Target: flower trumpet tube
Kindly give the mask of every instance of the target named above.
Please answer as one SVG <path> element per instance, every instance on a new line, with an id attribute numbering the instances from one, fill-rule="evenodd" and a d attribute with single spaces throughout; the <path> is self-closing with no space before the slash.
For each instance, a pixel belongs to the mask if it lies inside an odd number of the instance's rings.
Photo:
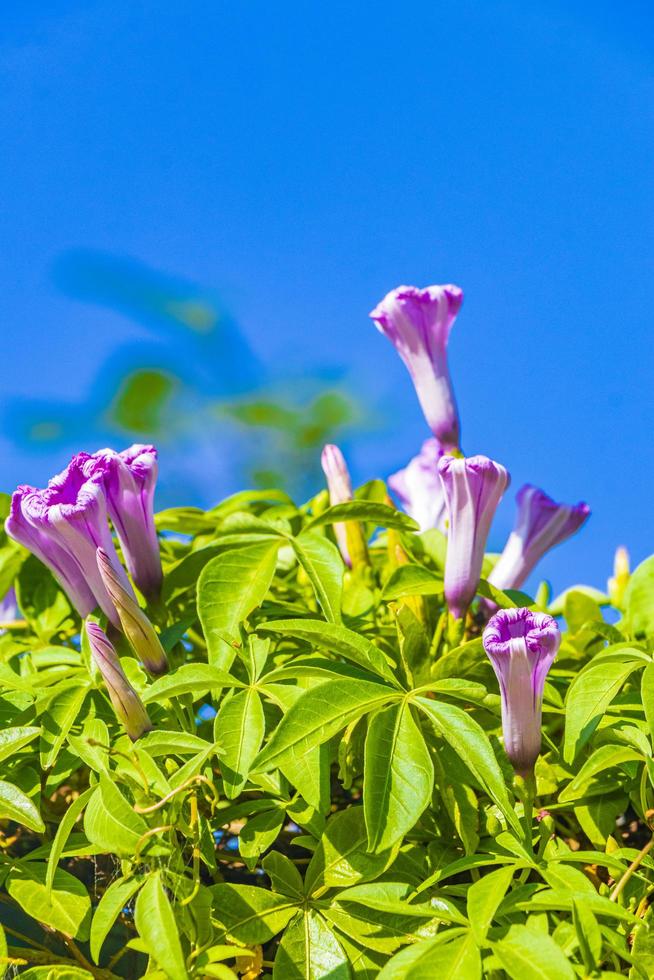
<path id="1" fill-rule="evenodd" d="M 438 464 L 447 510 L 449 527 L 444 583 L 446 603 L 455 619 L 463 619 L 477 591 L 489 529 L 498 504 L 510 480 L 509 474 L 504 467 L 488 458 L 480 455 L 467 458 L 457 458 L 446 454 Z"/>
<path id="2" fill-rule="evenodd" d="M 351 478 L 346 462 L 339 447 L 328 443 L 323 449 L 321 456 L 321 464 L 327 483 L 331 506 L 352 501 L 353 497 Z M 346 564 L 350 567 L 368 563 L 367 548 L 362 528 L 359 522 L 348 521 L 334 523 L 334 531 L 340 552 Z"/>
<path id="3" fill-rule="evenodd" d="M 168 661 L 159 637 L 150 621 L 138 604 L 131 587 L 126 587 L 115 570 L 109 557 L 101 548 L 97 550 L 97 565 L 103 582 L 117 611 L 123 631 L 137 655 L 148 672 L 154 675 L 160 675 L 168 671 Z"/>
<path id="4" fill-rule="evenodd" d="M 378 329 L 392 342 L 411 375 L 418 398 L 429 427 L 446 452 L 458 451 L 460 442 L 460 428 L 457 406 L 450 378 L 447 357 L 447 345 L 450 331 L 462 303 L 463 293 L 459 287 L 452 285 L 434 285 L 423 289 L 411 286 L 401 286 L 389 292 L 370 314 Z"/>
<path id="5" fill-rule="evenodd" d="M 154 522 L 153 503 L 158 470 L 156 447 L 149 445 L 136 444 L 119 453 L 109 449 L 100 450 L 91 456 L 86 464 L 87 472 L 100 474 L 104 484 L 108 512 L 119 539 L 127 567 L 134 582 L 145 597 L 152 600 L 159 597 L 162 581 L 162 571 L 159 546 Z"/>
<path id="6" fill-rule="evenodd" d="M 442 485 L 438 471 L 438 463 L 444 452 L 437 439 L 433 437 L 424 442 L 419 453 L 411 459 L 405 468 L 391 475 L 388 479 L 388 485 L 399 501 L 404 511 L 418 523 L 422 532 L 434 528 L 444 531 L 447 511 Z"/>
<path id="7" fill-rule="evenodd" d="M 135 741 L 153 728 L 146 709 L 140 698 L 126 677 L 115 649 L 102 629 L 94 622 L 87 622 L 86 627 L 93 660 L 101 674 L 117 717 L 132 741 Z"/>
<path id="8" fill-rule="evenodd" d="M 501 555 L 489 576 L 489 582 L 501 590 L 520 588 L 545 553 L 571 536 L 587 521 L 591 510 L 584 501 L 574 505 L 557 503 L 541 490 L 531 485 L 524 485 L 516 495 L 518 507 L 515 525 Z"/>
<path id="9" fill-rule="evenodd" d="M 526 779 L 530 778 L 541 747 L 541 729 L 542 701 L 545 679 L 559 648 L 561 637 L 557 622 L 549 615 L 524 608 L 512 608 L 498 611 L 490 620 L 483 633 L 483 644 L 499 683 L 501 694 L 503 735 L 505 749 L 516 773 Z"/>
<path id="10" fill-rule="evenodd" d="M 44 490 L 29 486 L 19 486 L 12 496 L 10 513 L 5 522 L 6 533 L 34 554 L 52 571 L 82 618 L 98 606 L 117 627 L 121 623 L 101 577 L 96 563 L 96 550 L 101 547 L 119 580 L 128 588 L 128 580 L 116 553 L 109 528 L 104 484 L 100 474 L 87 475 L 84 470 L 89 454 L 81 453 L 74 457 L 64 471 L 51 479 Z"/>

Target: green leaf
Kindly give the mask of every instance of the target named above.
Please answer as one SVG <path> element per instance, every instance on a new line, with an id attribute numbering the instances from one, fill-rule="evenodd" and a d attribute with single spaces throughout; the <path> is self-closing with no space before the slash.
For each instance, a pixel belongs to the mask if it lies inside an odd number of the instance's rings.
<path id="1" fill-rule="evenodd" d="M 388 850 L 414 826 L 431 799 L 434 775 L 433 765 L 421 731 L 413 718 L 408 703 L 404 701 L 376 713 L 369 724 L 365 745 L 364 784 L 364 809 L 370 849 L 375 852 Z"/>
<path id="2" fill-rule="evenodd" d="M 298 908 L 297 903 L 288 897 L 254 886 L 223 883 L 211 887 L 214 915 L 224 928 L 224 935 L 241 944 L 250 945 L 266 943 L 281 931 L 296 913 Z M 218 942 L 223 940 L 219 933 L 214 939 Z"/>
<path id="3" fill-rule="evenodd" d="M 191 755 L 212 748 L 212 744 L 197 736 L 185 732 L 160 730 L 155 730 L 148 733 L 139 740 L 139 746 L 154 758 L 162 756 L 177 755 Z"/>
<path id="4" fill-rule="evenodd" d="M 98 785 L 87 806 L 84 819 L 84 829 L 89 841 L 121 856 L 130 856 L 134 854 L 139 841 L 143 834 L 147 832 L 148 827 L 144 820 L 133 810 L 109 777 L 101 776 Z"/>
<path id="5" fill-rule="evenodd" d="M 184 665 L 180 667 L 172 673 L 159 678 L 150 685 L 142 697 L 143 703 L 157 702 L 184 694 L 193 694 L 196 699 L 205 694 L 210 690 L 225 687 L 242 687 L 243 683 L 224 670 L 208 664 L 196 663 Z"/>
<path id="6" fill-rule="evenodd" d="M 106 939 L 113 927 L 119 915 L 143 883 L 143 876 L 129 878 L 120 878 L 112 882 L 102 896 L 95 911 L 91 925 L 90 934 L 90 947 L 91 955 L 95 963 L 98 964 L 101 950 Z"/>
<path id="7" fill-rule="evenodd" d="M 503 867 L 485 875 L 477 881 L 472 883 L 468 889 L 467 896 L 467 914 L 475 939 L 480 946 L 484 944 L 487 932 L 492 922 L 496 912 L 506 893 L 513 879 L 514 871 L 513 867 Z"/>
<path id="8" fill-rule="evenodd" d="M 212 665 L 227 670 L 233 661 L 236 652 L 225 637 L 238 641 L 238 627 L 262 603 L 267 594 L 274 576 L 281 539 L 274 539 L 231 550 L 212 559 L 204 568 L 198 581 L 197 599 L 199 616 L 207 643 L 209 660 Z"/>
<path id="9" fill-rule="evenodd" d="M 592 974 L 597 967 L 601 959 L 603 941 L 599 925 L 594 915 L 583 902 L 573 902 L 573 921 L 583 961 L 588 973 Z"/>
<path id="10" fill-rule="evenodd" d="M 45 884 L 46 864 L 24 861 L 10 872 L 6 885 L 7 891 L 29 916 L 67 935 L 85 942 L 88 937 L 91 914 L 91 902 L 85 887 L 77 878 L 59 868 L 55 871 L 52 891 Z"/>
<path id="11" fill-rule="evenodd" d="M 470 934 L 466 937 L 463 930 L 454 929 L 433 938 L 419 942 L 397 953 L 384 967 L 379 973 L 378 980 L 458 980 L 481 980 L 482 968 L 480 953 L 476 944 Z M 510 976 L 522 980 L 521 974 L 512 974 Z"/>
<path id="12" fill-rule="evenodd" d="M 569 803 L 585 796 L 606 793 L 606 779 L 595 787 L 591 786 L 594 776 L 630 761 L 642 761 L 642 755 L 630 746 L 609 744 L 600 746 L 584 763 L 581 769 L 568 785 L 559 794 L 559 803 Z"/>
<path id="13" fill-rule="evenodd" d="M 175 917 L 168 898 L 162 884 L 160 873 L 156 872 L 149 877 L 139 892 L 135 906 L 134 921 L 139 934 L 146 946 L 151 957 L 171 980 L 188 980 L 185 959 Z"/>
<path id="14" fill-rule="evenodd" d="M 407 896 L 412 890 L 411 886 L 401 882 L 378 881 L 371 884 L 363 884 L 340 892 L 323 913 L 331 924 L 341 932 L 367 947 L 388 954 L 393 953 L 402 945 L 429 938 L 435 935 L 444 921 L 468 925 L 464 916 L 450 903 L 440 900 L 437 907 L 431 902 L 416 904 L 407 901 Z M 452 911 L 451 916 L 443 910 L 443 906 Z"/>
<path id="15" fill-rule="evenodd" d="M 337 504 L 329 507 L 319 515 L 311 519 L 305 526 L 303 534 L 307 531 L 321 526 L 348 521 L 366 522 L 379 527 L 393 528 L 410 532 L 419 531 L 419 525 L 409 516 L 386 504 L 360 500 L 355 500 L 350 502 Z"/>
<path id="16" fill-rule="evenodd" d="M 375 673 L 396 685 L 395 677 L 382 652 L 366 638 L 341 625 L 313 619 L 291 619 L 271 621 L 261 624 L 258 628 L 259 632 L 279 634 L 285 637 L 293 637 L 304 641 L 315 647 L 324 649 Z"/>
<path id="17" fill-rule="evenodd" d="M 645 716 L 649 729 L 651 738 L 654 739 L 654 663 L 646 666 L 642 676 L 641 687 L 641 695 Z"/>
<path id="18" fill-rule="evenodd" d="M 323 918 L 313 910 L 307 910 L 295 917 L 290 923 L 284 933 L 275 957 L 273 973 L 273 980 L 350 980 L 350 971 L 347 957 L 336 937 Z"/>
<path id="19" fill-rule="evenodd" d="M 401 566 L 394 570 L 384 587 L 382 593 L 382 600 L 391 601 L 406 596 L 438 595 L 443 593 L 444 587 L 443 578 L 419 564 L 409 564 Z"/>
<path id="20" fill-rule="evenodd" d="M 295 899 L 302 899 L 304 892 L 304 884 L 301 876 L 295 865 L 287 856 L 279 852 L 272 851 L 262 860 L 262 867 L 271 880 L 272 889 Z"/>
<path id="21" fill-rule="evenodd" d="M 0 780 L 0 818 L 13 820 L 35 832 L 42 833 L 45 829 L 45 825 L 36 807 L 30 798 L 17 787 L 6 781 Z"/>
<path id="22" fill-rule="evenodd" d="M 7 728 L 0 731 L 0 761 L 3 761 L 16 753 L 24 746 L 34 739 L 40 733 L 40 728 L 23 726 L 19 727 Z"/>
<path id="23" fill-rule="evenodd" d="M 438 733 L 449 743 L 472 774 L 500 809 L 510 826 L 522 837 L 522 830 L 509 796 L 502 771 L 496 758 L 487 735 L 478 723 L 468 714 L 457 706 L 420 697 L 416 697 L 415 702 L 432 721 Z"/>
<path id="24" fill-rule="evenodd" d="M 69 836 L 78 818 L 96 788 L 90 787 L 78 796 L 68 808 L 59 825 L 54 839 L 51 846 L 51 850 L 48 861 L 45 883 L 47 890 L 51 890 L 57 865 Z"/>
<path id="25" fill-rule="evenodd" d="M 568 690 L 565 703 L 565 733 L 563 755 L 566 763 L 572 763 L 575 757 L 592 735 L 609 705 L 632 673 L 644 665 L 643 659 L 624 659 L 631 651 L 627 649 L 614 659 L 609 657 L 602 657 L 596 662 L 591 662 L 573 681 Z"/>
<path id="26" fill-rule="evenodd" d="M 66 739 L 81 710 L 89 689 L 87 684 L 76 683 L 64 691 L 51 703 L 47 712 L 43 715 L 42 722 L 40 755 L 42 769 L 48 769 L 53 766 Z"/>
<path id="27" fill-rule="evenodd" d="M 643 635 L 648 635 L 654 632 L 654 554 L 643 561 L 630 576 L 624 596 L 624 605 L 626 616 L 630 629 L 636 636 Z"/>
<path id="28" fill-rule="evenodd" d="M 93 978 L 93 974 L 86 970 L 65 964 L 52 964 L 52 965 L 33 967 L 21 973 L 19 977 L 29 980 L 88 980 L 88 978 Z"/>
<path id="29" fill-rule="evenodd" d="M 294 755 L 299 756 L 310 749 L 325 742 L 359 716 L 400 696 L 384 684 L 351 679 L 340 679 L 322 683 L 304 693 L 283 717 L 272 737 L 252 765 L 252 772 L 262 772 L 281 767 L 286 756 Z"/>
<path id="30" fill-rule="evenodd" d="M 255 688 L 249 687 L 223 702 L 216 717 L 214 727 L 214 737 L 217 743 L 222 777 L 226 796 L 231 800 L 240 794 L 247 780 L 250 767 L 260 748 L 265 730 L 265 719 L 260 696 Z"/>
<path id="31" fill-rule="evenodd" d="M 654 976 L 654 933 L 652 929 L 653 919 L 651 905 L 642 921 L 634 928 L 634 940 L 632 949 L 633 957 L 633 966 L 629 974 L 629 980 L 641 980 L 641 978 Z"/>
<path id="32" fill-rule="evenodd" d="M 509 976 L 518 977 L 522 980 L 575 980 L 575 973 L 571 964 L 558 944 L 548 935 L 521 925 L 513 925 L 510 930 L 507 937 L 494 943 L 492 949 Z"/>
<path id="33" fill-rule="evenodd" d="M 391 864 L 397 851 L 397 847 L 382 853 L 371 854 L 369 850 L 363 808 L 357 805 L 336 813 L 328 820 L 326 828 L 312 857 L 305 876 L 305 889 L 308 895 L 332 887 L 342 888 L 377 877 Z"/>
<path id="34" fill-rule="evenodd" d="M 311 582 L 317 599 L 327 620 L 340 624 L 344 570 L 343 560 L 336 545 L 321 535 L 313 532 L 304 532 L 300 535 L 292 539 L 292 544 L 299 562 Z"/>
<path id="35" fill-rule="evenodd" d="M 239 836 L 239 853 L 250 870 L 254 867 L 259 856 L 273 844 L 281 832 L 285 819 L 285 811 L 271 802 L 272 808 L 250 817 L 240 831 Z"/>

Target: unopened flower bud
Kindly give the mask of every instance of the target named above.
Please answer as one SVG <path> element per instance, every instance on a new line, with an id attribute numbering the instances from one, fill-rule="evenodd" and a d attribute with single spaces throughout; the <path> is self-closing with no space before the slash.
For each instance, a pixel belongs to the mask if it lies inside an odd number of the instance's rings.
<path id="1" fill-rule="evenodd" d="M 132 590 L 126 589 L 105 552 L 100 547 L 97 551 L 97 563 L 103 583 L 117 611 L 123 631 L 138 657 L 148 672 L 154 675 L 159 675 L 168 671 L 168 661 L 159 637 L 150 621 L 138 604 Z"/>
<path id="2" fill-rule="evenodd" d="M 146 709 L 140 698 L 126 677 L 115 649 L 102 629 L 96 623 L 88 622 L 86 628 L 91 648 L 92 657 L 104 680 L 113 707 L 117 717 L 131 740 L 135 741 L 153 728 Z"/>

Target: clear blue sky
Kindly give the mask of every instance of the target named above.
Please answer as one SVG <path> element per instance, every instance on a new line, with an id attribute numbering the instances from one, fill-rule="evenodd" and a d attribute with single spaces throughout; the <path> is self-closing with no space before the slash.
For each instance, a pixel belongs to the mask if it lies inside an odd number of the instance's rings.
<path id="1" fill-rule="evenodd" d="M 653 493 L 654 129 L 654 10 L 648 2 L 464 2 L 349 3 L 91 0 L 4 6 L 0 48 L 3 400 L 32 395 L 74 400 L 86 395 L 104 359 L 121 342 L 150 340 L 129 318 L 68 296 L 56 284 L 53 267 L 70 249 L 89 248 L 132 258 L 220 292 L 263 362 L 301 373 L 307 365 L 344 365 L 348 380 L 383 418 L 377 430 L 349 446 L 357 478 L 388 474 L 414 452 L 427 433 L 404 368 L 366 316 L 384 292 L 398 284 L 458 283 L 467 295 L 450 344 L 466 452 L 486 452 L 509 467 L 514 487 L 533 481 L 561 500 L 588 499 L 594 515 L 582 534 L 541 564 L 557 589 L 578 580 L 603 586 L 616 544 L 626 543 L 636 560 L 654 551 Z M 61 452 L 33 453 L 0 432 L 3 488 L 45 480 L 63 461 Z M 492 545 L 501 547 L 513 517 L 512 493 L 494 527 Z M 223 459 L 216 492 L 230 487 Z"/>

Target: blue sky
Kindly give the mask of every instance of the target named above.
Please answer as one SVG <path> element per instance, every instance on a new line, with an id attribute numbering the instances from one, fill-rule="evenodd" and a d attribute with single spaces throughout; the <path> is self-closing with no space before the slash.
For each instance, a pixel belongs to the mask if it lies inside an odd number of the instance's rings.
<path id="1" fill-rule="evenodd" d="M 654 15 L 650 3 L 501 2 L 311 3 L 141 2 L 87 0 L 77 3 L 29 2 L 3 10 L 0 61 L 3 337 L 5 357 L 2 400 L 36 396 L 75 401 L 86 396 L 106 358 L 120 343 L 151 343 L 149 332 L 120 313 L 75 298 L 62 290 L 53 271 L 62 257 L 79 247 L 128 257 L 218 292 L 264 365 L 300 375 L 309 367 L 340 366 L 378 421 L 348 447 L 357 478 L 386 475 L 411 456 L 427 433 L 404 368 L 366 315 L 386 291 L 400 283 L 456 282 L 467 296 L 451 340 L 451 361 L 462 417 L 464 449 L 493 456 L 510 468 L 514 490 L 529 480 L 563 500 L 588 499 L 594 514 L 585 531 L 541 564 L 557 589 L 578 580 L 603 585 L 617 544 L 626 543 L 637 561 L 654 550 L 651 503 L 654 472 L 652 395 L 654 60 L 651 43 Z M 0 432 L 4 488 L 44 480 L 65 461 L 61 452 L 34 453 Z M 206 489 L 232 490 L 225 451 L 202 458 Z M 511 492 L 494 525 L 491 544 L 500 548 L 514 517 Z"/>

